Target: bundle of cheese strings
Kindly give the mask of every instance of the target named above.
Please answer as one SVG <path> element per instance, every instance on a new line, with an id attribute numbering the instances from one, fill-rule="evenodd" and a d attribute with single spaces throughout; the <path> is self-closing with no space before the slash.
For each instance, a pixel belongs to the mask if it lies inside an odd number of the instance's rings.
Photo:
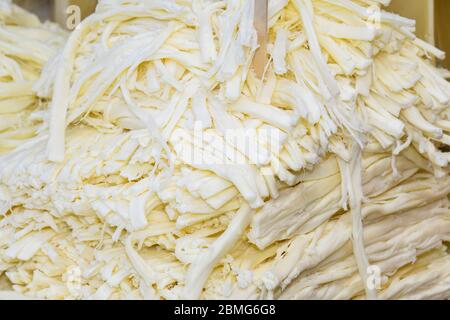
<path id="1" fill-rule="evenodd" d="M 250 64 L 258 47 L 253 18 L 255 0 L 101 0 L 95 12 L 71 33 L 61 51 L 47 63 L 33 89 L 33 101 L 38 101 L 41 123 L 25 124 L 21 130 L 36 132 L 36 136 L 23 138 L 12 150 L 0 139 L 0 149 L 8 151 L 0 155 L 0 272 L 7 287 L 0 295 L 56 299 L 398 299 L 450 298 L 450 256 L 446 245 L 450 238 L 449 192 L 450 96 L 449 72 L 434 66 L 444 53 L 414 36 L 415 21 L 381 10 L 388 0 L 269 0 L 269 59 L 263 79 L 256 78 Z M 17 89 L 18 101 L 26 94 Z M 2 78 L 1 88 L 11 85 Z M 16 55 L 4 53 L 11 61 Z"/>
<path id="2" fill-rule="evenodd" d="M 41 128 L 43 120 L 43 112 L 47 107 L 46 101 L 37 98 L 36 94 L 33 90 L 33 85 L 40 76 L 42 67 L 57 51 L 65 43 L 66 35 L 57 25 L 49 23 L 42 24 L 37 17 L 14 5 L 9 1 L 1 0 L 0 5 L 0 124 L 0 153 L 4 153 L 20 145 L 23 141 L 37 134 Z"/>

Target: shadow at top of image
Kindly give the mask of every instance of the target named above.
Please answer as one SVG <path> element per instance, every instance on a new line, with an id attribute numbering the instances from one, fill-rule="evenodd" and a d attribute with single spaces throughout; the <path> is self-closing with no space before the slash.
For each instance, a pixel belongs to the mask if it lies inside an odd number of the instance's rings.
<path id="1" fill-rule="evenodd" d="M 450 53 L 450 0 L 393 0 L 387 10 L 392 11 L 406 17 L 411 18 L 416 20 L 416 33 L 418 37 L 432 43 L 445 52 Z M 445 67 L 450 68 L 450 58 L 448 53 L 445 61 L 441 62 Z"/>
<path id="2" fill-rule="evenodd" d="M 39 17 L 41 21 L 52 20 L 53 20 L 52 14 L 53 10 L 52 9 L 54 0 L 13 0 L 14 3 L 28 10 L 33 12 Z"/>
<path id="3" fill-rule="evenodd" d="M 450 0 L 436 0 L 435 8 L 436 30 L 436 43 L 438 47 L 447 52 L 446 61 L 445 59 L 444 66 L 450 70 Z"/>
<path id="4" fill-rule="evenodd" d="M 26 9 L 33 12 L 38 15 L 41 21 L 51 20 L 59 23 L 60 25 L 65 26 L 65 24 L 67 17 L 66 9 L 71 5 L 76 5 L 80 7 L 83 18 L 92 13 L 95 9 L 97 2 L 96 0 L 13 0 L 13 2 Z"/>

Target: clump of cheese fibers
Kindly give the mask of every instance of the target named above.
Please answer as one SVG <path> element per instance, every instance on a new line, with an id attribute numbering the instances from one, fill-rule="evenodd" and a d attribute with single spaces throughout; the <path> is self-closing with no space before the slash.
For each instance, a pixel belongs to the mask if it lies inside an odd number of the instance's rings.
<path id="1" fill-rule="evenodd" d="M 66 36 L 65 32 L 55 25 L 50 23 L 42 24 L 37 17 L 14 5 L 10 1 L 2 0 L 0 4 L 0 154 L 5 153 L 23 144 L 25 140 L 38 134 L 42 130 L 47 100 L 38 98 L 32 87 L 40 77 L 43 65 L 56 54 L 57 50 L 63 46 Z"/>
<path id="2" fill-rule="evenodd" d="M 373 298 L 449 298 L 449 258 L 446 242 L 450 240 L 449 179 L 448 171 L 449 153 L 443 152 L 450 143 L 450 85 L 445 79 L 450 73 L 434 66 L 433 61 L 445 54 L 414 36 L 414 21 L 381 10 L 388 1 L 366 0 L 269 0 L 269 60 L 263 80 L 256 78 L 250 65 L 258 43 L 253 24 L 254 0 L 175 0 L 170 1 L 100 0 L 97 10 L 74 30 L 57 56 L 47 65 L 34 89 L 40 97 L 52 98 L 38 136 L 0 157 L 0 269 L 15 291 L 27 296 L 43 298 L 124 299 L 309 298 L 346 299 Z M 247 147 L 228 135 L 246 135 Z"/>

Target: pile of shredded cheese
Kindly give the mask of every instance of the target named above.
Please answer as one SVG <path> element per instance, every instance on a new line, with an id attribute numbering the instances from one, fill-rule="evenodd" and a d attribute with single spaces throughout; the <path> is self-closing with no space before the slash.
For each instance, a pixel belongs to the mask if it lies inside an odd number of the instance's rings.
<path id="1" fill-rule="evenodd" d="M 269 0 L 269 60 L 263 80 L 256 77 L 250 65 L 258 44 L 253 18 L 255 0 L 100 0 L 96 12 L 81 23 L 69 36 L 60 50 L 65 33 L 40 22 L 8 1 L 0 0 L 0 291 L 0 298 L 14 296 L 55 299 L 402 299 L 450 298 L 450 258 L 446 244 L 450 239 L 449 178 L 450 112 L 450 72 L 434 66 L 444 53 L 414 36 L 415 21 L 381 10 L 388 0 Z"/>
<path id="2" fill-rule="evenodd" d="M 48 23 L 42 24 L 37 17 L 16 6 L 11 5 L 9 1 L 1 0 L 0 5 L 0 116 L 0 154 L 5 153 L 20 145 L 27 139 L 34 136 L 40 131 L 47 105 L 46 101 L 39 99 L 33 89 L 34 84 L 40 76 L 43 65 L 56 54 L 57 50 L 65 44 L 66 34 L 55 25 Z"/>

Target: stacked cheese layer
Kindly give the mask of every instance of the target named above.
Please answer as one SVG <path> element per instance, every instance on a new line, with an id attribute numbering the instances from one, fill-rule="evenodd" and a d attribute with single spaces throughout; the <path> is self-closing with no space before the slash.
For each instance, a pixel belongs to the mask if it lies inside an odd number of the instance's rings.
<path id="1" fill-rule="evenodd" d="M 56 26 L 49 23 L 41 24 L 37 17 L 12 4 L 8 1 L 2 0 L 0 4 L 0 127 L 0 154 L 7 152 L 22 144 L 25 140 L 37 134 L 41 127 L 47 103 L 36 96 L 33 86 L 40 76 L 43 65 L 56 54 L 57 50 L 64 45 L 66 34 Z"/>
<path id="2" fill-rule="evenodd" d="M 414 37 L 414 21 L 381 10 L 382 0 L 270 0 L 270 59 L 263 79 L 256 78 L 250 67 L 257 45 L 253 16 L 255 0 L 176 0 L 168 1 L 102 0 L 95 13 L 72 32 L 63 49 L 48 63 L 33 90 L 41 101 L 51 100 L 50 106 L 41 108 L 42 123 L 36 124 L 37 136 L 23 141 L 0 157 L 0 269 L 14 290 L 29 296 L 44 298 L 171 298 L 268 298 L 449 298 L 450 259 L 445 242 L 450 240 L 449 179 L 448 171 L 450 135 L 450 85 L 445 79 L 449 73 L 434 66 L 433 59 L 444 57 L 441 51 Z"/>

